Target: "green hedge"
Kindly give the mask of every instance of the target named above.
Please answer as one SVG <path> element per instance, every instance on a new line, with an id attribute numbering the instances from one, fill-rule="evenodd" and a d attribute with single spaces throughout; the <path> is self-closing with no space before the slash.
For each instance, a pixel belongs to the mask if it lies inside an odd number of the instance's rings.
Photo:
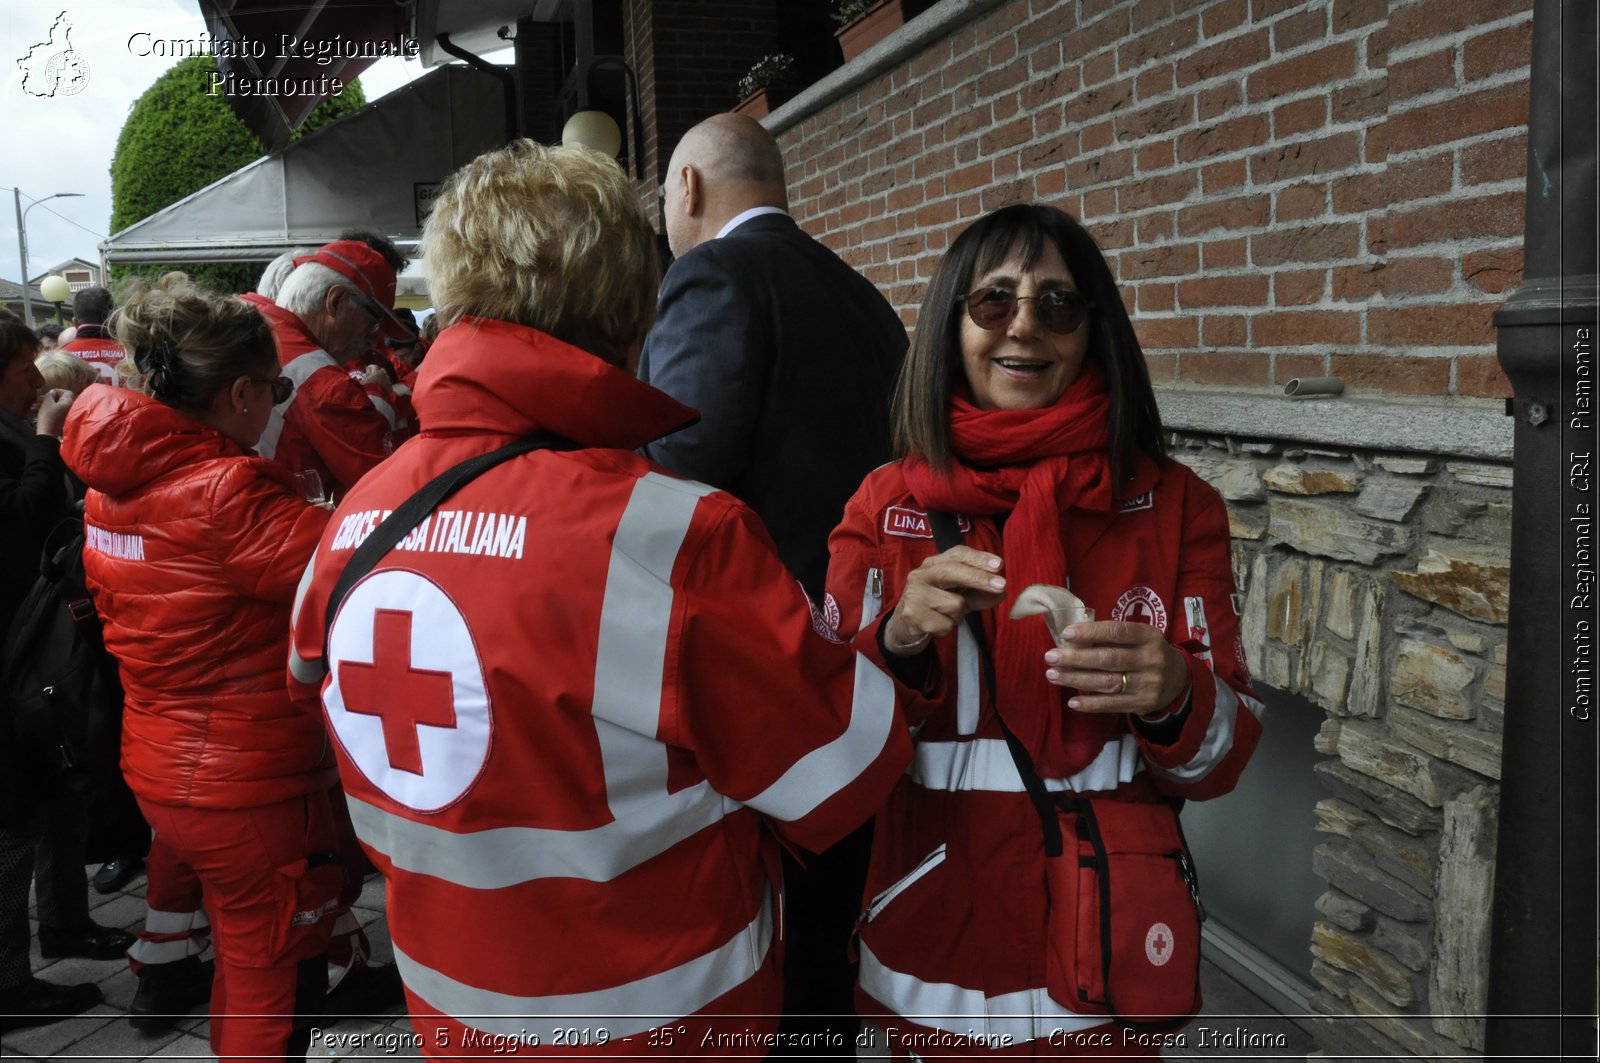
<path id="1" fill-rule="evenodd" d="M 205 92 L 215 65 L 211 55 L 185 58 L 161 76 L 133 105 L 119 135 L 111 166 L 112 204 L 110 231 L 115 233 L 231 173 L 266 153 L 263 144 L 235 115 L 223 97 Z M 194 264 L 176 263 L 113 267 L 115 280 L 137 275 L 154 277 L 173 269 L 184 270 L 198 282 L 230 293 L 254 289 L 262 264 Z M 347 85 L 342 94 L 319 103 L 294 136 L 296 140 L 360 109 L 367 102 L 359 80 Z"/>

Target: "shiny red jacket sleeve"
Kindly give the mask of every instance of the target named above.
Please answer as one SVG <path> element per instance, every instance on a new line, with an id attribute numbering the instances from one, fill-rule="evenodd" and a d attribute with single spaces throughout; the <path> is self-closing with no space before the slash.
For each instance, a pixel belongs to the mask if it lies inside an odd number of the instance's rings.
<path id="1" fill-rule="evenodd" d="M 328 511 L 305 502 L 273 468 L 273 475 L 263 476 L 258 462 L 238 462 L 210 485 L 213 513 L 225 508 L 225 517 L 213 517 L 224 577 L 245 596 L 288 605 L 293 600 L 296 587 L 327 522 Z"/>

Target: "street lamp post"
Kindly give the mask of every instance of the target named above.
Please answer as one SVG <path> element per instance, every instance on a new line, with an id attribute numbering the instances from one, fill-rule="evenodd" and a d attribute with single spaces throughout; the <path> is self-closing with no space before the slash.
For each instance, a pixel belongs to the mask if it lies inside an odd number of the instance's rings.
<path id="1" fill-rule="evenodd" d="M 43 297 L 54 305 L 57 325 L 62 323 L 61 303 L 73 297 L 69 283 L 62 277 L 58 275 L 50 275 L 43 280 L 40 285 L 40 290 Z"/>
<path id="2" fill-rule="evenodd" d="M 13 188 L 18 227 L 19 259 L 25 316 L 27 327 L 32 328 L 34 324 L 32 303 L 28 275 L 28 255 L 25 224 L 27 213 L 40 204 L 55 198 L 82 197 L 82 193 L 56 193 L 38 200 L 33 200 L 25 210 L 21 203 L 22 194 L 19 188 Z"/>

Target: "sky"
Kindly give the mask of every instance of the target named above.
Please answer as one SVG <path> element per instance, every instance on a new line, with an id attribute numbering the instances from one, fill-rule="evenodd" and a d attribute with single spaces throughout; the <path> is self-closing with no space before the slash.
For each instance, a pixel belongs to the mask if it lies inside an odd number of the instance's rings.
<path id="1" fill-rule="evenodd" d="M 51 0 L 5 0 L 0 5 L 0 213 L 0 278 L 21 281 L 14 189 L 21 189 L 26 216 L 29 273 L 36 276 L 54 265 L 75 257 L 99 262 L 98 244 L 108 235 L 111 206 L 109 167 L 120 129 L 134 100 L 181 57 L 147 55 L 146 40 L 195 39 L 206 31 L 197 0 Z M 44 98 L 25 91 L 19 61 L 27 58 L 33 46 L 50 40 L 53 25 L 64 12 L 71 25 L 70 42 L 85 70 L 81 91 Z M 369 102 L 425 73 L 418 60 L 379 59 L 360 78 Z M 58 192 L 82 193 L 82 198 L 56 198 L 28 211 L 29 204 Z M 36 53 L 36 60 L 48 60 L 51 49 Z"/>

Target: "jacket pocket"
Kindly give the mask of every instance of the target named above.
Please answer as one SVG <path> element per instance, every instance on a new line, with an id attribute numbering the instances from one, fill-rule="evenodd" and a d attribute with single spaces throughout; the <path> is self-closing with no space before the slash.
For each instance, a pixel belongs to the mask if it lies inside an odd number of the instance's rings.
<path id="1" fill-rule="evenodd" d="M 303 858 L 276 869 L 274 881 L 278 910 L 274 920 L 273 953 L 278 961 L 296 961 L 314 956 L 326 949 L 335 911 L 344 882 L 344 870 L 337 851 L 314 852 Z"/>

